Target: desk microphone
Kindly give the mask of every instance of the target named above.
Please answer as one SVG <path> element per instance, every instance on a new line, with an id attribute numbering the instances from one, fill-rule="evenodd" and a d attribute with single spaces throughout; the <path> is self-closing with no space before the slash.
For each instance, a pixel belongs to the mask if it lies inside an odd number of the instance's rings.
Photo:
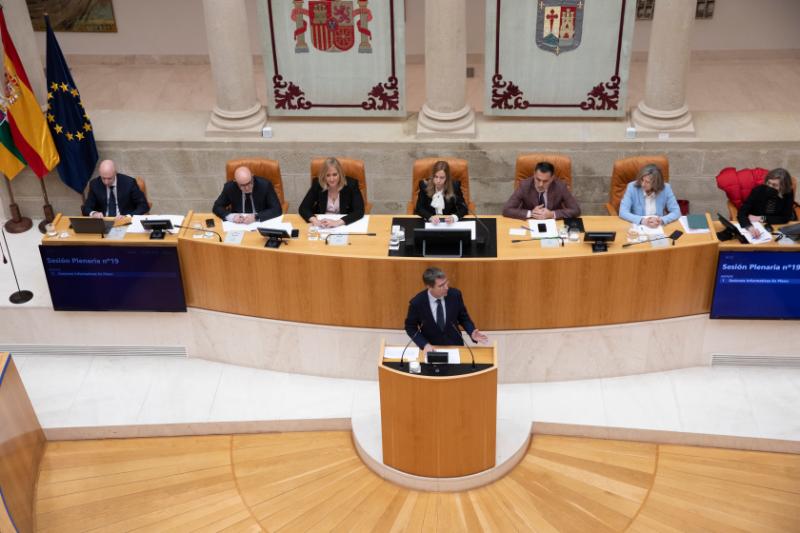
<path id="1" fill-rule="evenodd" d="M 173 227 L 175 227 L 183 229 L 188 229 L 194 231 L 198 231 L 209 232 L 213 233 L 218 237 L 219 241 L 219 242 L 223 242 L 223 239 L 221 235 L 216 231 L 209 228 L 196 228 L 188 226 L 178 225 L 173 225 Z"/>
<path id="2" fill-rule="evenodd" d="M 406 345 L 401 353 L 400 363 L 400 367 L 402 368 L 404 355 L 405 352 L 410 345 L 413 340 L 421 333 L 421 324 L 417 324 L 417 332 L 412 335 L 410 339 Z"/>
<path id="3" fill-rule="evenodd" d="M 468 342 L 466 342 L 465 345 L 468 349 L 471 355 L 472 365 L 472 369 L 476 368 L 476 366 L 474 354 L 470 347 Z M 451 322 L 451 324 L 455 329 L 463 341 L 463 331 L 459 329 L 457 324 L 455 323 L 457 322 Z"/>
<path id="4" fill-rule="evenodd" d="M 484 228 L 486 235 L 484 242 L 482 243 L 477 239 L 478 244 L 486 244 L 489 240 L 490 232 L 488 228 L 485 224 L 477 215 L 474 211 L 471 211 L 467 204 L 467 212 L 473 216 L 478 224 L 479 224 Z"/>
<path id="5" fill-rule="evenodd" d="M 676 241 L 684 234 L 681 230 L 674 230 L 669 236 L 663 235 L 652 239 L 648 239 L 643 241 L 632 242 L 623 244 L 622 247 L 625 248 L 639 244 L 665 239 L 671 239 L 673 247 Z"/>
<path id="6" fill-rule="evenodd" d="M 325 238 L 325 244 L 327 245 L 329 244 L 328 240 L 331 236 L 338 235 L 346 235 L 351 236 L 349 235 L 362 236 L 376 236 L 377 234 L 373 232 L 363 233 L 356 232 L 352 233 L 348 233 L 346 232 L 344 233 L 332 233 L 328 234 Z"/>

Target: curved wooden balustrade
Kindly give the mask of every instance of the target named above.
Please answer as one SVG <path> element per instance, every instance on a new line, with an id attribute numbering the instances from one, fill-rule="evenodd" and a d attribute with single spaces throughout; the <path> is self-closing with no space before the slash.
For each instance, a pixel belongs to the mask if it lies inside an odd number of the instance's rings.
<path id="1" fill-rule="evenodd" d="M 45 446 L 45 438 L 12 358 L 6 353 L 0 353 L 0 494 L 2 494 L 2 504 L 0 508 L 0 533 L 17 531 L 25 533 L 34 531 L 33 505 L 39 466 Z"/>
<path id="2" fill-rule="evenodd" d="M 626 323 L 708 313 L 719 246 L 713 234 L 684 235 L 675 245 L 651 250 L 649 243 L 623 250 L 628 223 L 614 217 L 583 217 L 587 229 L 617 231 L 617 240 L 607 253 L 592 254 L 589 244 L 571 243 L 562 248 L 545 249 L 537 242 L 513 243 L 509 230 L 520 226 L 523 222 L 497 216 L 498 258 L 433 259 L 389 257 L 387 251 L 392 215 L 371 215 L 369 228 L 378 237 L 352 236 L 350 245 L 342 247 L 327 246 L 321 241 L 307 241 L 306 224 L 296 215 L 283 216 L 300 230 L 300 238 L 277 250 L 263 248 L 265 239 L 256 233 L 247 233 L 241 245 L 231 245 L 193 237 L 193 231 L 183 231 L 178 241 L 186 299 L 189 306 L 243 315 L 299 322 L 342 326 L 401 329 L 410 298 L 423 288 L 421 273 L 432 264 L 445 268 L 452 285 L 462 290 L 471 315 L 482 330 L 537 329 Z M 193 214 L 189 223 L 202 223 L 213 215 Z M 665 228 L 667 234 L 681 226 L 676 223 Z"/>

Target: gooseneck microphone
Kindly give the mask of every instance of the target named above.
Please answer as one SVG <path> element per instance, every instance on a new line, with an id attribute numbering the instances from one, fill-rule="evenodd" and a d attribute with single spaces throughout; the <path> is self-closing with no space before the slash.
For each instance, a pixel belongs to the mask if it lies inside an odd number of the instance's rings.
<path id="1" fill-rule="evenodd" d="M 209 232 L 213 233 L 218 237 L 219 241 L 219 242 L 223 242 L 223 239 L 221 235 L 216 231 L 209 228 L 196 228 L 188 226 L 180 225 L 174 225 L 173 227 L 195 231 Z"/>
<path id="2" fill-rule="evenodd" d="M 470 210 L 467 205 L 467 212 L 473 216 L 478 224 L 484 229 L 486 236 L 484 242 L 484 244 L 489 241 L 490 231 L 483 221 L 479 218 L 475 212 Z M 477 242 L 481 245 L 480 241 Z"/>
<path id="3" fill-rule="evenodd" d="M 403 360 L 404 358 L 404 354 L 407 349 L 416 337 L 418 335 L 421 333 L 421 324 L 417 324 L 417 332 L 412 335 L 408 342 L 401 353 L 400 363 L 401 369 L 404 362 Z"/>
<path id="4" fill-rule="evenodd" d="M 472 368 L 476 368 L 476 366 L 474 354 L 470 347 L 468 342 L 466 342 L 465 345 L 468 349 L 471 356 L 471 360 Z M 451 324 L 456 331 L 458 332 L 459 336 L 463 338 L 463 332 L 458 326 L 456 322 L 451 322 Z"/>
<path id="5" fill-rule="evenodd" d="M 655 238 L 649 239 L 642 241 L 632 242 L 623 244 L 622 247 L 625 248 L 639 244 L 661 240 L 666 239 L 671 239 L 673 247 L 676 241 L 684 234 L 681 230 L 674 230 L 669 236 L 665 235 L 660 236 Z"/>

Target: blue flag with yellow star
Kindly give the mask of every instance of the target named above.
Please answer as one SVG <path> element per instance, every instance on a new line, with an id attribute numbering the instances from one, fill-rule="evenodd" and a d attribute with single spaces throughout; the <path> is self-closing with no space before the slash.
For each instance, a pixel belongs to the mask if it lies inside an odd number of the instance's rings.
<path id="1" fill-rule="evenodd" d="M 56 147 L 61 159 L 57 169 L 62 181 L 72 189 L 82 194 L 93 172 L 98 159 L 98 155 L 91 123 L 82 103 L 79 92 L 75 84 L 49 21 L 49 17 L 45 17 L 47 36 L 46 60 L 48 95 L 47 119 Z"/>

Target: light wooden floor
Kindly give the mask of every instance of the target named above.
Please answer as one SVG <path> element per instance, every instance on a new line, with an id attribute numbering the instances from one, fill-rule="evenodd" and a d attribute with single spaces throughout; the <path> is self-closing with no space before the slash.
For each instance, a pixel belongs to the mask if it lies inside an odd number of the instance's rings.
<path id="1" fill-rule="evenodd" d="M 435 494 L 401 489 L 373 475 L 356 456 L 348 431 L 251 435 L 137 439 L 48 443 L 38 485 L 36 513 L 38 531 L 262 531 L 480 531 L 702 531 L 800 531 L 800 456 L 575 438 L 536 436 L 526 457 L 506 478 L 484 488 L 461 493 Z"/>

